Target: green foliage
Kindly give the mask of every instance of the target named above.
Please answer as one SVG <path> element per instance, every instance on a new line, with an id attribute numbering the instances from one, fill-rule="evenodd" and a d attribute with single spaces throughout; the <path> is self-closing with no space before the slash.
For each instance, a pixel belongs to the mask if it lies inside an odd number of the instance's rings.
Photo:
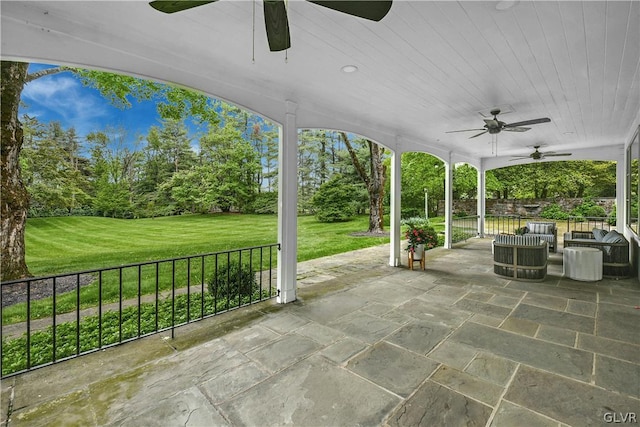
<path id="1" fill-rule="evenodd" d="M 228 262 L 226 260 L 218 265 L 215 273 L 208 283 L 208 288 L 210 293 L 215 296 L 216 300 L 220 298 L 246 297 L 252 295 L 258 288 L 255 269 L 247 263 L 241 263 L 235 259 Z"/>
<path id="2" fill-rule="evenodd" d="M 437 201 L 444 199 L 444 188 L 445 170 L 444 163 L 434 156 L 424 153 L 411 152 L 402 154 L 401 162 L 402 208 L 406 213 L 401 216 L 423 215 L 425 210 L 425 188 L 428 193 L 428 200 L 429 218 L 437 215 Z"/>
<path id="3" fill-rule="evenodd" d="M 477 192 L 477 170 L 473 167 L 467 164 L 462 164 L 460 165 L 456 165 L 453 171 L 453 195 L 454 199 L 472 199 L 476 198 Z"/>
<path id="4" fill-rule="evenodd" d="M 594 217 L 601 218 L 606 217 L 606 213 L 604 209 L 600 206 L 596 204 L 590 199 L 586 199 L 578 206 L 574 208 L 571 212 L 571 216 L 574 216 L 584 218 Z"/>
<path id="5" fill-rule="evenodd" d="M 522 235 L 526 234 L 527 230 L 528 230 L 526 226 L 521 226 L 523 227 L 520 227 L 515 230 L 515 234 L 518 235 Z"/>
<path id="6" fill-rule="evenodd" d="M 122 109 L 129 108 L 134 100 L 138 102 L 147 101 L 156 101 L 159 115 L 164 119 L 180 120 L 189 117 L 193 117 L 203 123 L 217 124 L 218 120 L 216 109 L 217 101 L 201 93 L 174 85 L 157 83 L 153 81 L 130 76 L 83 69 L 72 69 L 85 86 L 92 87 L 96 89 L 115 106 Z"/>
<path id="7" fill-rule="evenodd" d="M 541 218 L 560 220 L 564 220 L 569 217 L 569 213 L 565 212 L 559 204 L 553 203 L 543 208 L 540 214 Z"/>
<path id="8" fill-rule="evenodd" d="M 609 215 L 607 219 L 607 223 L 610 225 L 615 226 L 617 222 L 617 207 L 618 206 L 614 205 L 612 210 Z M 637 204 L 637 199 L 636 201 L 636 206 Z"/>
<path id="9" fill-rule="evenodd" d="M 249 210 L 255 197 L 258 192 L 258 188 L 255 176 L 261 168 L 260 162 L 251 144 L 242 139 L 240 132 L 229 122 L 222 128 L 210 128 L 208 134 L 200 139 L 200 159 L 206 163 L 202 173 L 207 184 L 205 196 L 211 201 L 212 205 L 220 209 L 224 212 L 228 212 L 233 208 L 242 211 Z"/>
<path id="10" fill-rule="evenodd" d="M 402 207 L 401 210 L 401 217 L 402 219 L 406 219 L 419 216 L 420 214 L 424 214 L 424 206 L 422 209 L 418 208 L 410 207 Z"/>
<path id="11" fill-rule="evenodd" d="M 263 214 L 277 214 L 278 210 L 278 191 L 271 191 L 269 192 L 262 192 L 256 195 L 256 197 L 250 210 L 252 213 Z"/>
<path id="12" fill-rule="evenodd" d="M 401 220 L 401 225 L 402 225 L 408 228 L 421 228 L 430 227 L 431 225 L 430 220 L 426 218 L 418 216 L 413 216 L 415 217 L 412 217 Z"/>
<path id="13" fill-rule="evenodd" d="M 467 240 L 468 239 L 476 236 L 476 233 L 471 232 L 468 230 L 461 228 L 456 227 L 452 227 L 452 242 L 455 243 Z M 440 246 L 444 244 L 443 240 L 440 244 Z"/>
<path id="14" fill-rule="evenodd" d="M 564 161 L 560 162 L 538 162 L 529 164 L 506 167 L 487 171 L 486 187 L 489 194 L 496 198 L 541 198 L 564 197 L 576 198 L 589 197 L 611 197 L 615 196 L 616 163 L 609 161 Z"/>
<path id="15" fill-rule="evenodd" d="M 142 303 L 139 310 L 137 306 L 130 306 L 123 309 L 121 317 L 117 311 L 107 311 L 101 316 L 89 316 L 82 319 L 78 328 L 77 322 L 60 323 L 56 327 L 56 360 L 97 349 L 101 346 L 106 346 L 137 337 L 149 334 L 213 314 L 236 308 L 253 302 L 267 299 L 275 295 L 275 290 L 255 286 L 252 293 L 231 294 L 229 298 L 207 294 L 197 293 L 176 296 L 174 303 L 169 299 L 159 300 L 157 312 L 155 303 Z M 15 338 L 3 338 L 2 349 L 2 375 L 7 375 L 27 368 L 26 335 Z M 33 367 L 53 361 L 53 327 L 33 332 L 31 336 L 30 360 Z"/>
<path id="16" fill-rule="evenodd" d="M 91 199 L 90 195 L 87 165 L 80 155 L 80 142 L 73 128 L 66 130 L 57 122 L 52 122 L 46 125 L 39 123 L 37 119 L 26 116 L 23 119 L 24 139 L 21 157 L 22 179 L 27 188 L 30 198 L 29 202 L 30 208 L 29 213 L 36 216 L 50 216 L 56 211 L 66 215 L 77 210 L 84 210 L 89 207 Z"/>
<path id="17" fill-rule="evenodd" d="M 356 211 L 353 200 L 354 195 L 357 191 L 354 185 L 345 182 L 341 176 L 336 175 L 329 181 L 321 185 L 317 192 L 313 195 L 312 204 L 316 211 L 315 217 L 322 222 L 336 222 L 347 221 L 355 217 Z"/>

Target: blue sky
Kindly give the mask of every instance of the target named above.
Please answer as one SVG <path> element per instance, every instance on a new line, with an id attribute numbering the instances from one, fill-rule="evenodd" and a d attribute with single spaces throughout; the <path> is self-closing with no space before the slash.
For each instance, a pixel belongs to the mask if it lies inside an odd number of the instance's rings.
<path id="1" fill-rule="evenodd" d="M 63 72 L 34 80 L 26 85 L 22 94 L 22 100 L 25 105 L 20 110 L 20 117 L 24 114 L 37 118 L 40 122 L 45 123 L 53 121 L 59 121 L 64 129 L 75 128 L 77 134 L 82 138 L 88 133 L 103 130 L 108 126 L 125 128 L 128 132 L 127 140 L 132 143 L 137 140 L 137 135 L 145 135 L 151 126 L 160 124 L 159 117 L 157 113 L 155 103 L 151 101 L 139 103 L 134 100 L 131 108 L 122 110 L 111 105 L 97 90 L 83 86 L 80 80 L 73 74 L 69 72 Z M 29 72 L 52 67 L 52 65 L 40 64 L 30 64 Z"/>

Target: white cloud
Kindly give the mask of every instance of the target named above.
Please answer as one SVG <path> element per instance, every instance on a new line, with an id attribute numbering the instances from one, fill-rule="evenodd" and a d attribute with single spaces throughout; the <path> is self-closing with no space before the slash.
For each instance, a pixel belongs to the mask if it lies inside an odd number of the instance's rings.
<path id="1" fill-rule="evenodd" d="M 22 93 L 22 97 L 28 107 L 25 112 L 31 116 L 35 116 L 46 121 L 54 117 L 59 116 L 65 127 L 74 127 L 79 135 L 83 136 L 89 132 L 98 130 L 103 119 L 108 116 L 109 112 L 100 96 L 96 96 L 90 93 L 74 78 L 67 75 L 55 75 L 41 78 L 27 84 Z"/>

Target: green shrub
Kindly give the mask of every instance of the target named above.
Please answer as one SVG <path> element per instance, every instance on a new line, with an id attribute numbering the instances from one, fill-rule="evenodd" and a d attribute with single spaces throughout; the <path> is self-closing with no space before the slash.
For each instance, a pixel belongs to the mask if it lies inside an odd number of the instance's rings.
<path id="1" fill-rule="evenodd" d="M 408 228 L 426 228 L 431 226 L 430 224 L 430 220 L 426 218 L 418 216 L 408 218 L 404 219 L 401 220 L 401 225 L 405 226 Z"/>
<path id="2" fill-rule="evenodd" d="M 422 214 L 424 214 L 424 208 L 421 209 L 417 208 L 403 208 L 405 207 L 401 208 L 401 218 L 404 219 L 408 219 L 414 217 L 418 217 Z"/>
<path id="3" fill-rule="evenodd" d="M 463 228 L 453 227 L 452 230 L 452 243 L 456 243 L 458 242 L 465 241 L 470 238 L 475 237 L 477 233 L 464 229 Z M 444 239 L 442 239 L 442 246 L 444 243 Z"/>
<path id="4" fill-rule="evenodd" d="M 215 273 L 207 285 L 210 293 L 220 298 L 246 297 L 250 295 L 257 290 L 257 284 L 255 270 L 247 264 L 241 264 L 237 261 L 233 260 L 228 263 L 225 262 L 218 265 Z"/>
<path id="5" fill-rule="evenodd" d="M 587 218 L 588 217 L 606 217 L 606 213 L 604 209 L 600 206 L 596 204 L 590 199 L 585 199 L 582 204 L 573 209 L 571 213 L 572 216 Z"/>
<path id="6" fill-rule="evenodd" d="M 562 209 L 557 203 L 553 203 L 543 208 L 540 214 L 541 218 L 560 220 L 564 220 L 568 218 L 569 214 Z"/>
<path id="7" fill-rule="evenodd" d="M 359 192 L 357 188 L 353 185 L 345 182 L 340 176 L 336 176 L 320 186 L 318 190 L 314 195 L 311 202 L 316 211 L 315 216 L 321 222 L 341 222 L 351 220 L 356 214 L 356 197 Z"/>
<path id="8" fill-rule="evenodd" d="M 252 204 L 250 210 L 252 213 L 263 214 L 276 214 L 278 211 L 278 191 L 272 192 L 264 192 L 257 194 L 255 199 Z"/>
<path id="9" fill-rule="evenodd" d="M 615 226 L 617 221 L 617 209 L 615 204 L 612 210 L 607 219 L 607 223 L 610 225 Z"/>

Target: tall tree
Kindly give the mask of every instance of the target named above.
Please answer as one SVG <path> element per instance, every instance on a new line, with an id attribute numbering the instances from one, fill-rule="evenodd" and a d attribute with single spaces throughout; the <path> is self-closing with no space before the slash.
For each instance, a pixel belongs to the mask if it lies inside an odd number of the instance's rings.
<path id="1" fill-rule="evenodd" d="M 29 193 L 30 212 L 41 215 L 48 214 L 64 209 L 69 213 L 79 207 L 85 207 L 89 202 L 88 189 L 88 183 L 86 177 L 86 163 L 79 153 L 80 144 L 73 128 L 64 130 L 59 122 L 52 122 L 45 126 L 41 125 L 35 118 L 23 117 L 24 139 L 21 160 L 23 179 Z"/>
<path id="2" fill-rule="evenodd" d="M 254 178 L 261 165 L 252 145 L 243 139 L 240 133 L 230 122 L 223 127 L 212 127 L 207 135 L 203 136 L 200 140 L 200 152 L 202 165 L 208 168 L 207 174 L 210 185 L 210 199 L 213 205 L 225 212 L 229 212 L 233 208 L 243 211 L 248 208 L 253 201 L 258 191 L 258 185 Z"/>
<path id="3" fill-rule="evenodd" d="M 444 188 L 443 183 L 445 178 L 444 169 L 444 163 L 436 157 L 426 153 L 416 152 L 408 152 L 402 154 L 401 162 L 402 204 L 403 216 L 422 216 L 425 208 L 425 189 L 428 193 L 428 200 L 429 217 L 436 216 L 438 206 L 437 201 L 444 199 Z"/>
<path id="4" fill-rule="evenodd" d="M 139 153 L 131 150 L 124 144 L 125 132 L 121 130 L 108 129 L 104 132 L 95 132 L 87 135 L 87 140 L 91 145 L 94 185 L 95 189 L 94 208 L 97 213 L 104 216 L 117 217 L 132 217 L 133 197 L 133 192 L 136 162 Z"/>
<path id="5" fill-rule="evenodd" d="M 369 168 L 368 172 L 359 159 L 356 151 L 348 136 L 345 132 L 338 132 L 348 151 L 354 166 L 358 174 L 365 185 L 369 196 L 369 223 L 368 232 L 375 233 L 382 233 L 384 230 L 384 187 L 386 176 L 386 169 L 383 162 L 384 148 L 370 140 L 366 139 L 361 141 L 367 146 L 369 153 Z"/>

